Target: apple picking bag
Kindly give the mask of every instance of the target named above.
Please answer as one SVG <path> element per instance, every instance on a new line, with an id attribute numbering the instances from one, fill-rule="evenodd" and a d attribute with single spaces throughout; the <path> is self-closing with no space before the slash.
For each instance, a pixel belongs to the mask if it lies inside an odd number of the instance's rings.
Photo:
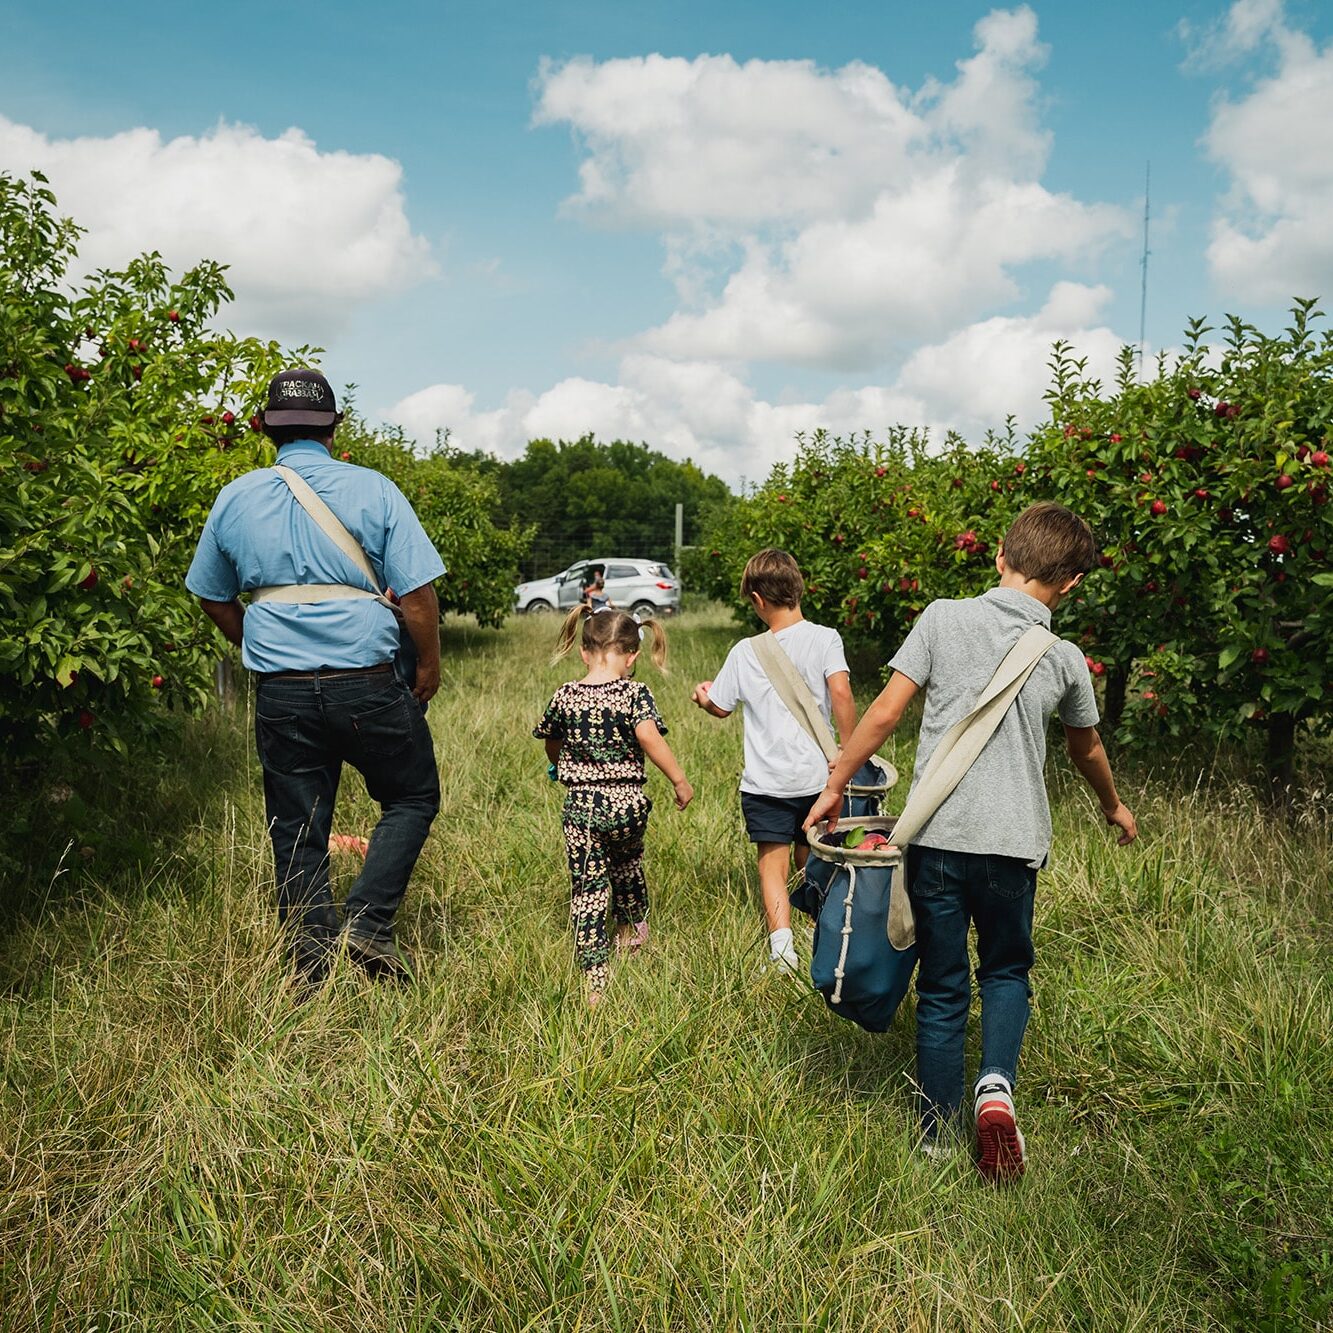
<path id="1" fill-rule="evenodd" d="M 907 990 L 916 961 L 915 927 L 905 880 L 905 848 L 959 783 L 988 741 L 1041 658 L 1058 638 L 1043 626 L 1031 626 L 1011 648 L 970 712 L 942 737 L 899 817 L 851 813 L 845 799 L 842 818 L 852 818 L 868 832 L 882 832 L 897 845 L 863 851 L 834 844 L 824 821 L 809 833 L 811 856 L 804 882 L 792 893 L 792 904 L 816 920 L 810 978 L 831 1009 L 870 1031 L 886 1031 Z M 783 703 L 831 761 L 837 753 L 837 745 L 811 691 L 771 631 L 751 639 L 759 662 Z"/>

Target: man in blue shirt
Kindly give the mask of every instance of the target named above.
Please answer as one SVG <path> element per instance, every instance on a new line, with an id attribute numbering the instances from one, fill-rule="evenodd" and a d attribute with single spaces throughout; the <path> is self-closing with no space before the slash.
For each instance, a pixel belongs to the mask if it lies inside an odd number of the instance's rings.
<path id="1" fill-rule="evenodd" d="M 439 804 L 438 770 L 424 709 L 439 687 L 439 607 L 433 584 L 445 567 L 403 493 L 384 475 L 331 458 L 334 433 L 341 416 L 328 381 L 315 370 L 282 371 L 270 384 L 263 429 L 278 447 L 277 463 L 296 472 L 328 507 L 369 559 L 379 587 L 313 518 L 276 470 L 258 468 L 222 489 L 206 523 L 185 583 L 224 635 L 242 648 L 242 663 L 257 674 L 256 745 L 263 770 L 267 817 L 275 856 L 279 917 L 302 985 L 311 989 L 324 979 L 341 934 L 350 956 L 375 976 L 410 977 L 412 963 L 394 939 L 393 920 Z M 360 874 L 348 892 L 341 929 L 330 891 L 327 855 L 334 803 L 344 761 L 358 769 L 382 811 Z M 414 682 L 401 682 L 392 665 L 403 633 L 409 635 L 417 656 Z M 398 616 L 377 592 L 396 589 Z"/>

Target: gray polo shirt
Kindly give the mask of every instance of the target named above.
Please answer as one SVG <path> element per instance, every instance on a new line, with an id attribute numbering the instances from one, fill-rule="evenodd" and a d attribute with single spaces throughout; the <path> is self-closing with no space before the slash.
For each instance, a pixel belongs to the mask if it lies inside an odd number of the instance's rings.
<path id="1" fill-rule="evenodd" d="M 1062 640 L 1045 653 L 988 743 L 954 791 L 913 840 L 918 845 L 939 849 L 1017 857 L 1040 869 L 1051 846 L 1051 821 L 1044 779 L 1047 727 L 1053 713 L 1069 727 L 1095 727 L 1099 718 L 1084 656 L 1075 644 Z M 1050 628 L 1051 612 L 1044 604 L 1016 589 L 997 587 L 977 598 L 933 601 L 923 612 L 889 665 L 925 689 L 925 703 L 916 756 L 914 783 L 918 782 L 933 751 L 950 727 L 967 715 L 1012 645 L 1034 623 Z"/>

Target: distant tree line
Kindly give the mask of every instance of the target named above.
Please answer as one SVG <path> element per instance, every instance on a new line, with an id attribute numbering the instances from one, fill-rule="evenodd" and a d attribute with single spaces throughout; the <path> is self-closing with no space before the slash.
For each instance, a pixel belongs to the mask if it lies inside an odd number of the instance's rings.
<path id="1" fill-rule="evenodd" d="M 482 472 L 493 475 L 499 490 L 496 524 L 507 529 L 535 526 L 535 534 L 522 568 L 524 578 L 543 577 L 559 571 L 581 557 L 607 555 L 672 561 L 676 504 L 683 504 L 684 543 L 690 544 L 736 500 L 724 481 L 704 472 L 692 462 L 674 460 L 644 444 L 618 440 L 603 444 L 589 435 L 574 441 L 532 440 L 519 460 L 506 461 L 478 452 L 463 456 Z"/>

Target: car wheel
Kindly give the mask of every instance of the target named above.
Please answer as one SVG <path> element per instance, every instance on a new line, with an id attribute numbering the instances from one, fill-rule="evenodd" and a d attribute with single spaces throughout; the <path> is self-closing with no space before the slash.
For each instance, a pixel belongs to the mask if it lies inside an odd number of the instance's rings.
<path id="1" fill-rule="evenodd" d="M 656 617 L 658 613 L 658 609 L 655 604 L 648 601 L 638 601 L 633 604 L 631 608 L 631 614 L 642 619 Z"/>
<path id="2" fill-rule="evenodd" d="M 544 614 L 552 612 L 554 608 L 550 602 L 540 599 L 536 599 L 529 603 L 525 609 L 526 613 L 531 614 Z"/>

